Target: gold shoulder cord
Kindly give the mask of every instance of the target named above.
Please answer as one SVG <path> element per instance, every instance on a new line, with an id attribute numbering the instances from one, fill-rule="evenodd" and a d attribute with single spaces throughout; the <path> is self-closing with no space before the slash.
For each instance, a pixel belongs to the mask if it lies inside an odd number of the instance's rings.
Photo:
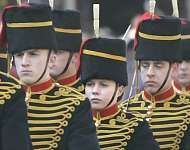
<path id="1" fill-rule="evenodd" d="M 17 79 L 6 73 L 0 71 L 0 74 L 7 77 L 8 78 L 9 78 L 15 81 L 15 84 L 14 82 L 0 81 L 0 105 L 3 105 L 4 104 L 6 100 L 10 100 L 12 95 L 17 92 L 16 91 L 16 90 L 21 88 L 20 81 Z"/>
<path id="2" fill-rule="evenodd" d="M 65 129 L 68 125 L 72 116 L 76 109 L 81 103 L 81 102 L 85 100 L 83 95 L 79 92 L 73 88 L 70 87 L 57 85 L 59 88 L 54 89 L 51 91 L 46 91 L 46 93 L 32 93 L 32 97 L 31 95 L 31 91 L 27 91 L 27 98 L 29 98 L 28 116 L 29 130 L 32 142 L 33 148 L 33 149 L 37 149 L 56 150 L 59 146 L 59 144 L 60 140 L 64 140 L 64 137 Z"/>

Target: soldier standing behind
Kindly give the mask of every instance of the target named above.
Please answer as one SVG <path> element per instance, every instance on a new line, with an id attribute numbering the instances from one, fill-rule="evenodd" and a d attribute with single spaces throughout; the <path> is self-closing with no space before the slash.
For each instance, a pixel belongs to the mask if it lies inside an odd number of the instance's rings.
<path id="1" fill-rule="evenodd" d="M 178 64 L 176 72 L 176 74 L 175 78 L 172 83 L 173 83 L 173 86 L 177 93 L 181 94 L 190 95 L 190 55 L 189 57 L 190 51 L 190 23 L 188 20 L 182 19 L 181 20 L 181 24 L 182 22 L 181 28 L 182 26 L 181 33 L 181 42 L 180 47 L 182 62 Z M 181 150 L 190 150 L 190 145 L 189 140 L 190 142 L 190 125 L 189 125 L 184 137 L 183 138 L 181 144 Z M 186 98 L 187 102 L 189 102 L 188 98 L 187 100 Z"/>
<path id="2" fill-rule="evenodd" d="M 150 130 L 147 122 L 141 118 L 137 118 L 130 113 L 126 112 L 118 107 L 117 101 L 121 99 L 123 92 L 124 88 L 127 84 L 127 77 L 125 48 L 125 42 L 121 40 L 117 39 L 95 38 L 86 41 L 82 47 L 81 64 L 81 79 L 85 86 L 85 91 L 86 97 L 90 100 L 92 108 L 94 119 L 97 129 L 97 135 L 99 140 L 100 146 L 102 150 L 142 150 L 158 150 L 159 148 L 158 144 L 153 138 L 152 132 Z"/>
<path id="3" fill-rule="evenodd" d="M 180 48 L 182 61 L 178 64 L 176 72 L 176 74 L 175 78 L 173 82 L 174 90 L 175 88 L 176 92 L 184 94 L 190 94 L 190 60 L 190 43 L 189 45 L 190 39 L 190 22 L 186 20 L 182 19 L 182 27 L 181 46 Z"/>
<path id="4" fill-rule="evenodd" d="M 57 50 L 54 51 L 55 58 L 56 58 L 54 63 L 52 67 L 50 69 L 50 74 L 59 84 L 63 85 L 67 85 L 73 87 L 74 87 L 80 92 L 84 92 L 84 87 L 82 83 L 81 85 L 80 79 L 77 74 L 78 69 L 79 65 L 80 54 L 79 53 L 80 47 L 82 40 L 82 34 L 80 22 L 80 13 L 76 11 L 72 10 L 58 11 L 60 10 L 55 10 L 52 12 L 53 16 L 53 20 L 57 43 Z"/>
<path id="5" fill-rule="evenodd" d="M 174 61 L 175 62 L 180 60 L 180 53 L 179 46 L 180 48 L 181 30 L 181 22 L 178 18 L 172 17 L 151 16 L 140 23 L 137 32 L 136 60 L 139 60 L 140 75 L 144 85 L 144 89 L 142 92 L 127 100 L 122 104 L 124 108 L 134 113 L 139 112 L 136 114 L 141 113 L 146 118 L 153 132 L 154 137 L 160 145 L 161 150 L 179 150 L 182 139 L 186 133 L 188 126 L 190 123 L 190 115 L 189 110 L 190 106 L 189 102 L 189 98 L 182 95 L 177 94 L 173 88 L 171 83 L 172 79 L 171 75 L 175 67 Z"/>
<path id="6" fill-rule="evenodd" d="M 8 47 L 9 52 L 13 54 L 18 76 L 25 86 L 27 96 L 26 99 L 28 107 L 28 116 L 29 130 L 32 141 L 33 149 L 36 150 L 42 149 L 51 150 L 98 150 L 99 146 L 97 140 L 95 129 L 92 118 L 89 101 L 84 100 L 84 96 L 74 89 L 66 86 L 56 87 L 49 75 L 49 66 L 52 66 L 53 59 L 51 52 L 56 46 L 55 34 L 53 28 L 50 8 L 46 6 L 30 5 L 26 5 L 24 6 L 14 6 L 10 9 L 6 11 L 3 19 L 6 31 Z"/>

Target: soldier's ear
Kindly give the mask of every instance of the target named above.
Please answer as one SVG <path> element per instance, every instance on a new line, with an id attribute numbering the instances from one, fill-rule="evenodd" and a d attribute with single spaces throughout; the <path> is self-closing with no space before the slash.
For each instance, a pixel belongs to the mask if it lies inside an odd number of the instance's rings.
<path id="1" fill-rule="evenodd" d="M 118 96 L 119 96 L 123 95 L 124 91 L 124 86 L 120 85 L 118 88 Z"/>
<path id="2" fill-rule="evenodd" d="M 79 53 L 73 53 L 72 60 L 71 61 L 74 65 L 75 63 L 76 68 L 77 67 L 79 62 L 78 63 L 79 59 Z"/>

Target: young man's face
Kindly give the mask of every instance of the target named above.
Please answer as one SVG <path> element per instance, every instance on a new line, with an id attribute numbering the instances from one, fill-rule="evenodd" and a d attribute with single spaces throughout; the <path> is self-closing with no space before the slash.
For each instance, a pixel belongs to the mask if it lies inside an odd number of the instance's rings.
<path id="1" fill-rule="evenodd" d="M 145 90 L 151 94 L 156 94 L 156 93 L 161 86 L 165 79 L 167 75 L 167 73 L 169 69 L 169 62 L 165 61 L 141 61 L 140 66 L 140 73 L 141 77 L 144 87 Z M 167 80 L 164 86 L 159 92 L 159 93 L 166 90 L 167 89 L 171 86 L 171 70 Z"/>
<path id="2" fill-rule="evenodd" d="M 14 59 L 17 72 L 18 75 L 20 79 L 24 84 L 29 85 L 30 85 L 36 82 L 40 77 L 43 73 L 45 69 L 46 64 L 48 57 L 49 50 L 35 49 L 30 49 L 32 50 L 28 50 L 18 53 L 14 54 Z M 47 74 L 47 69 L 46 72 L 41 80 L 43 83 L 44 81 L 48 77 L 49 71 Z"/>
<path id="3" fill-rule="evenodd" d="M 61 50 L 62 51 L 58 51 L 54 53 L 55 58 L 55 62 L 54 63 L 50 69 L 50 75 L 54 78 L 55 78 L 61 74 L 66 66 L 67 63 L 69 58 L 70 52 Z"/>
<path id="4" fill-rule="evenodd" d="M 186 61 L 183 61 L 177 65 L 176 75 L 176 79 L 182 86 L 186 86 L 190 85 L 190 60 Z"/>

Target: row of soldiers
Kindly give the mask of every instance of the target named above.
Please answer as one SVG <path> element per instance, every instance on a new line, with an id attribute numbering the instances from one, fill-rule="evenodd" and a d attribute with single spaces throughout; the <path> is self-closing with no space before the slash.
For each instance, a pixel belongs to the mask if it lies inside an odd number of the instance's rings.
<path id="1" fill-rule="evenodd" d="M 166 150 L 190 150 L 190 116 L 189 85 L 188 73 L 184 66 L 189 66 L 189 61 L 190 57 L 188 55 L 190 24 L 187 20 L 180 20 L 179 18 L 153 15 L 149 13 L 143 14 L 136 25 L 136 35 L 134 43 L 134 48 L 136 52 L 135 58 L 138 62 L 138 67 L 144 88 L 142 92 L 126 100 L 121 101 L 124 92 L 124 88 L 128 83 L 127 79 L 126 54 L 126 42 L 120 39 L 102 38 L 91 38 L 82 43 L 82 35 L 80 25 L 80 16 L 79 12 L 68 10 L 62 11 L 52 10 L 47 6 L 31 4 L 25 4 L 20 6 L 9 6 L 4 9 L 2 20 L 2 26 L 0 40 L 1 47 L 7 48 L 8 52 L 12 55 L 16 72 L 12 72 L 13 76 L 8 73 L 0 72 L 1 79 L 0 86 L 0 132 L 1 136 L 0 141 L 0 150 L 32 150 L 99 150 L 157 150 L 161 149 Z"/>

